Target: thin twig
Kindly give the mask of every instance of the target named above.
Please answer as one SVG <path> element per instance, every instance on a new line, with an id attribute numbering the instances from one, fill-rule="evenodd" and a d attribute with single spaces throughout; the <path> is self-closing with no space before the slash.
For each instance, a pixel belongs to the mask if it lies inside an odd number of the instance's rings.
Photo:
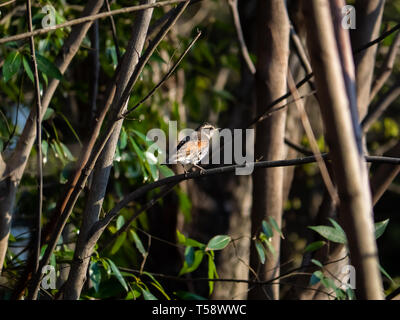
<path id="1" fill-rule="evenodd" d="M 34 39 L 32 35 L 30 38 L 30 49 L 32 60 L 34 72 L 34 79 L 36 95 L 36 118 L 37 152 L 37 158 L 38 199 L 38 211 L 36 217 L 36 241 L 34 246 L 35 264 L 35 272 L 38 272 L 40 255 L 41 233 L 41 217 L 42 213 L 43 191 L 42 153 L 41 142 L 41 101 L 39 79 L 36 57 L 35 50 Z M 26 8 L 28 15 L 28 29 L 31 33 L 33 28 L 32 25 L 31 0 L 26 0 Z"/>
<path id="2" fill-rule="evenodd" d="M 6 43 L 11 41 L 15 41 L 27 38 L 33 36 L 41 35 L 62 28 L 93 21 L 99 19 L 115 15 L 137 11 L 139 11 L 151 8 L 156 8 L 179 3 L 185 2 L 189 2 L 191 0 L 165 0 L 167 1 L 162 1 L 151 4 L 147 4 L 134 6 L 113 10 L 109 12 L 105 12 L 87 16 L 71 20 L 64 23 L 42 29 L 40 29 L 25 33 L 0 39 L 0 44 Z"/>
<path id="3" fill-rule="evenodd" d="M 110 20 L 112 35 L 116 51 L 118 64 L 119 62 L 120 64 L 121 57 L 121 53 L 119 48 L 117 34 L 116 27 L 115 23 L 114 18 L 111 14 L 110 16 Z M 105 2 L 107 11 L 110 12 L 111 12 L 111 10 L 109 0 L 106 0 Z"/>
<path id="4" fill-rule="evenodd" d="M 285 138 L 285 144 L 289 146 L 291 148 L 305 155 L 310 156 L 308 155 L 313 155 L 313 153 L 312 151 L 307 149 L 300 145 L 292 141 L 287 138 Z"/>
<path id="5" fill-rule="evenodd" d="M 99 80 L 100 69 L 99 52 L 99 25 L 97 20 L 93 22 L 93 23 L 89 31 L 92 50 L 89 53 L 91 67 L 89 88 L 90 92 L 89 98 L 90 104 L 90 109 L 91 113 L 89 124 L 92 124 L 95 119 L 97 111 L 97 103 Z"/>
<path id="6" fill-rule="evenodd" d="M 293 26 L 294 25 L 291 25 L 290 34 L 290 38 L 293 44 L 293 46 L 301 64 L 306 74 L 308 74 L 312 73 L 312 69 L 306 51 L 300 38 L 297 34 Z M 312 90 L 315 90 L 315 86 L 313 81 L 309 78 L 309 84 Z"/>
<path id="7" fill-rule="evenodd" d="M 124 118 L 126 117 L 132 112 L 136 109 L 154 94 L 155 92 L 172 74 L 184 58 L 191 49 L 195 43 L 199 38 L 201 35 L 201 31 L 199 30 L 198 29 L 197 34 L 193 40 L 191 41 L 189 45 L 170 69 L 155 86 L 151 89 L 147 95 L 143 98 L 134 106 L 126 111 L 123 116 Z"/>
<path id="8" fill-rule="evenodd" d="M 134 213 L 122 226 L 122 227 L 117 230 L 115 234 L 113 234 L 111 238 L 107 243 L 105 247 L 98 250 L 100 252 L 102 252 L 108 248 L 120 235 L 128 230 L 131 224 L 135 221 L 138 216 L 149 209 L 154 206 L 157 201 L 173 190 L 174 185 L 170 186 L 166 186 L 153 198 Z"/>
<path id="9" fill-rule="evenodd" d="M 228 0 L 229 7 L 230 7 L 234 24 L 237 33 L 237 37 L 239 42 L 240 50 L 247 67 L 252 75 L 256 74 L 256 69 L 250 57 L 244 38 L 242 29 L 238 10 L 237 5 L 237 0 Z"/>
<path id="10" fill-rule="evenodd" d="M 15 0 L 11 0 L 0 4 L 0 7 L 6 6 L 15 2 L 17 1 Z"/>
<path id="11" fill-rule="evenodd" d="M 371 107 L 368 113 L 361 122 L 361 126 L 364 133 L 368 132 L 370 127 L 382 114 L 397 98 L 400 94 L 400 81 L 397 81 L 390 89 L 375 105 Z"/>
<path id="12" fill-rule="evenodd" d="M 299 93 L 296 88 L 291 72 L 288 69 L 288 85 L 290 89 L 295 100 L 295 104 L 300 114 L 300 117 L 307 136 L 310 143 L 311 148 L 315 156 L 324 182 L 333 202 L 335 207 L 339 202 L 337 192 L 331 179 L 328 171 L 326 165 L 323 160 L 314 134 L 309 120 L 305 110 L 303 102 L 299 98 Z"/>
<path id="13" fill-rule="evenodd" d="M 23 86 L 24 79 L 25 77 L 25 73 L 23 73 L 21 77 L 19 89 L 17 105 L 16 112 L 14 128 L 13 129 L 9 136 L 8 140 L 4 143 L 3 150 L 5 150 L 11 141 L 15 134 L 17 126 L 19 113 L 21 98 L 21 94 Z M 7 129 L 8 127 L 8 122 L 7 124 Z"/>
<path id="14" fill-rule="evenodd" d="M 400 23 L 395 26 L 382 34 L 382 35 L 375 39 L 371 41 L 357 49 L 352 52 L 355 54 L 357 54 L 380 42 L 393 33 L 399 29 L 400 29 Z"/>
<path id="15" fill-rule="evenodd" d="M 383 64 L 380 74 L 377 76 L 373 83 L 370 95 L 370 103 L 385 83 L 387 79 L 388 79 L 392 72 L 394 64 L 398 51 L 400 47 L 400 32 L 398 32 L 391 46 Z"/>

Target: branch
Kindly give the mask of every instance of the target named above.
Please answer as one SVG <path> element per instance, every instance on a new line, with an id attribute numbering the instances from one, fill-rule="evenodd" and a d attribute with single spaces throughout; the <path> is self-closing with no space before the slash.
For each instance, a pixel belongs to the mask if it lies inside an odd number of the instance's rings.
<path id="1" fill-rule="evenodd" d="M 336 206 L 339 202 L 339 200 L 336 189 L 329 174 L 327 167 L 322 158 L 318 145 L 305 109 L 304 104 L 299 97 L 299 93 L 295 86 L 293 78 L 289 69 L 288 72 L 288 85 L 291 92 L 295 100 L 294 104 L 295 104 L 300 115 L 300 118 L 307 137 L 310 143 L 311 148 L 313 153 L 316 158 L 323 180 L 332 200 L 333 204 Z"/>
<path id="2" fill-rule="evenodd" d="M 354 54 L 357 54 L 382 41 L 387 37 L 399 29 L 400 29 L 400 23 L 397 25 L 385 32 L 379 37 L 369 42 L 364 45 L 353 51 Z"/>
<path id="3" fill-rule="evenodd" d="M 17 1 L 15 0 L 10 0 L 5 2 L 0 4 L 0 7 L 6 6 L 15 2 Z"/>
<path id="4" fill-rule="evenodd" d="M 36 225 L 35 230 L 36 234 L 33 254 L 35 259 L 35 272 L 38 272 L 40 255 L 41 235 L 41 221 L 43 198 L 43 168 L 41 141 L 41 108 L 42 110 L 41 101 L 39 79 L 35 50 L 34 38 L 30 36 L 30 50 L 32 59 L 34 75 L 34 80 L 36 99 L 36 115 L 37 157 L 37 171 L 38 193 L 38 207 L 36 215 Z M 32 22 L 31 1 L 27 0 L 26 5 L 28 24 L 28 29 L 31 33 L 33 27 L 32 26 Z"/>
<path id="5" fill-rule="evenodd" d="M 387 79 L 388 79 L 392 72 L 395 60 L 400 47 L 400 32 L 398 32 L 394 40 L 393 41 L 382 67 L 380 73 L 374 81 L 372 85 L 372 87 L 370 95 L 370 103 L 385 83 Z"/>
<path id="6" fill-rule="evenodd" d="M 47 248 L 41 261 L 41 266 L 48 264 L 49 260 L 64 226 L 69 217 L 76 202 L 86 182 L 88 177 L 93 170 L 96 162 L 118 123 L 122 118 L 120 115 L 130 95 L 132 88 L 155 49 L 164 38 L 168 32 L 176 22 L 183 12 L 189 3 L 188 0 L 177 5 L 179 9 L 174 16 L 172 16 L 162 28 L 153 41 L 152 40 L 145 52 L 140 58 L 133 73 L 126 86 L 120 99 L 115 103 L 115 98 L 111 109 L 116 113 L 110 118 L 110 120 L 105 126 L 103 135 L 99 138 L 91 151 L 89 159 L 79 176 L 76 184 L 70 192 L 70 196 L 59 219 L 56 227 L 52 234 Z M 33 291 L 37 292 L 38 286 L 40 283 L 41 275 L 40 273 L 36 273 L 32 283 Z"/>
<path id="7" fill-rule="evenodd" d="M 43 29 L 39 29 L 34 31 L 21 34 L 0 39 L 0 44 L 6 43 L 11 41 L 15 41 L 27 38 L 33 36 L 41 35 L 58 29 L 80 24 L 115 15 L 132 12 L 139 11 L 151 8 L 156 8 L 179 3 L 185 2 L 189 2 L 191 0 L 168 0 L 157 2 L 153 4 L 133 6 L 128 7 L 114 10 L 109 12 L 105 12 L 87 16 L 71 20 L 64 23 L 53 26 Z"/>
<path id="8" fill-rule="evenodd" d="M 317 162 L 315 156 L 309 156 L 307 157 L 286 160 L 268 161 L 261 161 L 252 163 L 231 165 L 227 166 L 222 166 L 202 171 L 196 171 L 168 177 L 140 187 L 123 198 L 114 208 L 109 211 L 103 219 L 98 221 L 93 227 L 90 236 L 87 241 L 91 242 L 98 237 L 111 221 L 118 215 L 119 211 L 133 201 L 139 198 L 153 189 L 167 185 L 177 184 L 183 181 L 205 177 L 214 175 L 234 172 L 238 168 L 249 167 L 254 166 L 254 168 L 267 168 L 293 166 Z M 400 158 L 376 156 L 366 156 L 364 161 L 374 163 L 383 163 L 395 165 L 400 165 Z M 324 153 L 320 155 L 323 159 L 330 160 L 328 153 Z M 139 212 L 134 214 L 137 217 L 141 212 L 141 208 Z M 147 211 L 149 208 L 149 204 L 145 204 Z M 153 198 L 151 201 L 152 206 L 155 202 Z"/>
<path id="9" fill-rule="evenodd" d="M 152 88 L 146 96 L 140 100 L 137 104 L 126 111 L 123 115 L 124 118 L 128 117 L 127 116 L 141 105 L 153 95 L 159 87 L 161 87 L 165 81 L 169 78 L 184 58 L 201 35 L 201 31 L 197 30 L 197 34 L 186 49 L 181 55 L 175 63 L 156 85 Z"/>
<path id="10" fill-rule="evenodd" d="M 34 107 L 30 113 L 16 147 L 7 164 L 7 170 L 2 176 L 3 180 L 8 176 L 12 177 L 15 181 L 19 182 L 22 178 L 28 158 L 36 137 L 35 131 L 36 131 L 35 125 L 36 111 Z M 56 65 L 63 75 L 79 48 L 87 32 L 90 27 L 91 23 L 88 23 L 73 27 L 62 48 L 56 60 Z M 18 299 L 22 296 L 23 292 L 26 288 L 27 282 L 31 277 L 31 273 L 33 262 L 29 259 L 27 263 L 26 271 L 21 277 L 13 294 L 13 298 Z M 42 103 L 42 117 L 51 101 L 60 81 L 56 79 L 52 79 L 49 84 L 43 96 Z M 82 14 L 83 16 L 97 13 L 101 8 L 103 0 L 89 0 Z M 10 205 L 14 200 L 16 192 L 11 190 L 8 200 L 0 202 L 0 212 L 5 212 L 12 209 Z M 49 228 L 43 230 L 42 240 L 48 234 L 52 231 L 52 223 Z M 18 184 L 15 184 L 14 189 L 17 189 Z"/>
<path id="11" fill-rule="evenodd" d="M 112 35 L 116 51 L 118 63 L 120 63 L 121 59 L 121 53 L 119 48 L 117 34 L 114 18 L 111 14 L 110 16 L 110 20 Z M 112 12 L 110 6 L 109 0 L 105 0 L 106 8 L 108 12 Z"/>
<path id="12" fill-rule="evenodd" d="M 95 165 L 82 219 L 82 224 L 80 230 L 74 255 L 75 259 L 80 260 L 81 257 L 91 255 L 93 247 L 87 244 L 85 239 L 92 226 L 98 219 L 106 191 L 114 156 L 123 121 L 118 121 L 113 130 L 112 134 Z M 134 22 L 132 30 L 132 35 L 129 41 L 125 55 L 121 62 L 121 72 L 118 77 L 117 86 L 114 101 L 119 98 L 121 93 L 127 85 L 129 79 L 134 72 L 139 60 L 137 52 L 141 52 L 143 49 L 148 28 L 153 12 L 152 8 L 140 12 L 134 16 Z M 77 263 L 73 264 L 69 273 L 63 292 L 63 298 L 68 300 L 73 299 L 78 299 L 85 281 L 86 272 L 89 266 L 89 261 L 86 260 L 82 263 Z M 153 4 L 156 0 L 142 0 L 141 3 Z M 123 105 L 122 108 L 125 109 L 127 105 Z"/>
<path id="13" fill-rule="evenodd" d="M 400 94 L 400 81 L 397 81 L 387 93 L 372 107 L 368 113 L 364 118 L 361 123 L 362 129 L 364 133 L 367 133 L 370 127 L 382 114 L 397 98 Z"/>
<path id="14" fill-rule="evenodd" d="M 250 57 L 244 38 L 242 29 L 238 10 L 237 5 L 238 0 L 228 0 L 229 7 L 230 7 L 233 19 L 234 25 L 236 30 L 240 48 L 242 55 L 247 67 L 252 75 L 255 75 L 256 71 L 256 69 Z"/>
<path id="15" fill-rule="evenodd" d="M 350 110 L 351 104 L 350 97 L 344 76 L 344 70 L 350 71 L 345 63 L 350 60 L 343 56 L 341 60 L 338 50 L 347 55 L 351 54 L 348 36 L 340 42 L 336 43 L 334 26 L 329 1 L 325 0 L 311 1 L 310 6 L 304 6 L 304 14 L 310 18 L 306 20 L 308 43 L 312 65 L 316 78 L 316 83 L 324 125 L 332 159 L 332 167 L 340 200 L 340 217 L 344 223 L 344 228 L 348 237 L 352 263 L 357 270 L 357 296 L 363 299 L 382 299 L 381 277 L 378 265 L 376 244 L 373 232 L 372 207 L 366 167 L 357 145 L 354 124 Z M 340 3 L 335 1 L 335 13 L 340 11 Z M 351 80 L 355 76 L 349 74 Z M 346 47 L 342 46 L 346 43 Z"/>

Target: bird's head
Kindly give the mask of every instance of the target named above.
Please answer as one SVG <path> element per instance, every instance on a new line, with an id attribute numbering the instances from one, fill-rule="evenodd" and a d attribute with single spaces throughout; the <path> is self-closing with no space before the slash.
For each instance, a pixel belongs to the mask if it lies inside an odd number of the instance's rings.
<path id="1" fill-rule="evenodd" d="M 212 125 L 208 123 L 205 123 L 201 125 L 196 131 L 201 132 L 206 135 L 207 135 L 209 139 L 211 136 L 219 130 L 219 128 L 216 128 Z"/>

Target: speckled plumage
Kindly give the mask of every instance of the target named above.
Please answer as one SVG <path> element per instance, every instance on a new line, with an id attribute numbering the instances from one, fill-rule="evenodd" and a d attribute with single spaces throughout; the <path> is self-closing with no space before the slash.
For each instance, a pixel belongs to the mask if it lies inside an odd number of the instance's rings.
<path id="1" fill-rule="evenodd" d="M 209 148 L 210 140 L 214 132 L 219 130 L 208 124 L 204 124 L 189 136 L 180 141 L 177 147 L 177 152 L 173 158 L 173 161 L 178 163 L 182 165 L 186 165 L 191 164 L 196 165 L 208 154 Z"/>

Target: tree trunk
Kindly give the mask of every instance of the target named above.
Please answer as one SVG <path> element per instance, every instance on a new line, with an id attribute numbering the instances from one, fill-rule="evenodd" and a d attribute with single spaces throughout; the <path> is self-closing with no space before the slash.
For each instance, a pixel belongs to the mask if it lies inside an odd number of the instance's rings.
<path id="1" fill-rule="evenodd" d="M 262 1 L 258 2 L 257 15 L 257 29 L 258 37 L 256 83 L 257 114 L 264 112 L 267 105 L 287 92 L 286 80 L 288 67 L 289 47 L 289 22 L 284 1 Z M 253 202 L 251 214 L 251 237 L 257 236 L 261 226 L 262 220 L 266 220 L 270 217 L 274 219 L 280 227 L 282 218 L 283 182 L 283 167 L 264 170 L 256 170 L 253 175 Z M 255 159 L 274 160 L 285 158 L 284 138 L 285 130 L 286 110 L 277 112 L 259 124 L 256 130 L 255 147 Z M 272 238 L 272 244 L 275 250 L 276 256 L 270 255 L 264 265 L 261 265 L 253 240 L 251 243 L 250 258 L 250 265 L 257 274 L 260 281 L 269 280 L 279 275 L 279 270 L 280 235 L 276 232 Z M 266 288 L 258 286 L 249 291 L 248 299 L 279 299 L 279 285 L 274 285 Z M 252 280 L 254 276 L 250 271 L 250 277 Z"/>
<path id="2" fill-rule="evenodd" d="M 363 156 L 357 145 L 354 125 L 350 111 L 350 99 L 343 72 L 349 69 L 342 69 L 340 58 L 336 43 L 333 23 L 328 1 L 322 0 L 315 0 L 308 6 L 304 6 L 308 31 L 308 43 L 312 65 L 315 75 L 318 94 L 326 132 L 326 139 L 329 145 L 333 171 L 336 180 L 340 201 L 339 211 L 348 240 L 352 263 L 357 271 L 357 285 L 356 294 L 358 299 L 382 299 L 382 284 L 378 264 L 376 242 L 375 243 L 371 200 L 368 183 L 367 171 Z M 354 73 L 346 75 L 354 82 Z M 347 44 L 349 39 L 344 39 Z"/>
<path id="3" fill-rule="evenodd" d="M 65 288 L 64 295 L 64 299 L 78 299 L 80 295 L 83 285 L 86 279 L 86 271 L 90 262 L 90 257 L 93 252 L 94 243 L 88 244 L 86 241 L 93 225 L 98 221 L 108 182 L 111 168 L 122 125 L 122 120 L 119 120 L 97 163 L 94 170 L 93 177 L 86 207 L 83 217 L 83 221 L 78 239 L 74 262 L 71 269 Z M 122 62 L 121 70 L 124 70 L 118 80 L 117 90 L 113 101 L 118 101 L 121 97 L 136 66 L 139 58 L 137 53 L 142 51 L 153 11 L 153 8 L 138 12 L 135 18 L 135 23 L 133 27 L 133 34 Z M 156 2 L 155 0 L 143 1 L 148 4 Z"/>

